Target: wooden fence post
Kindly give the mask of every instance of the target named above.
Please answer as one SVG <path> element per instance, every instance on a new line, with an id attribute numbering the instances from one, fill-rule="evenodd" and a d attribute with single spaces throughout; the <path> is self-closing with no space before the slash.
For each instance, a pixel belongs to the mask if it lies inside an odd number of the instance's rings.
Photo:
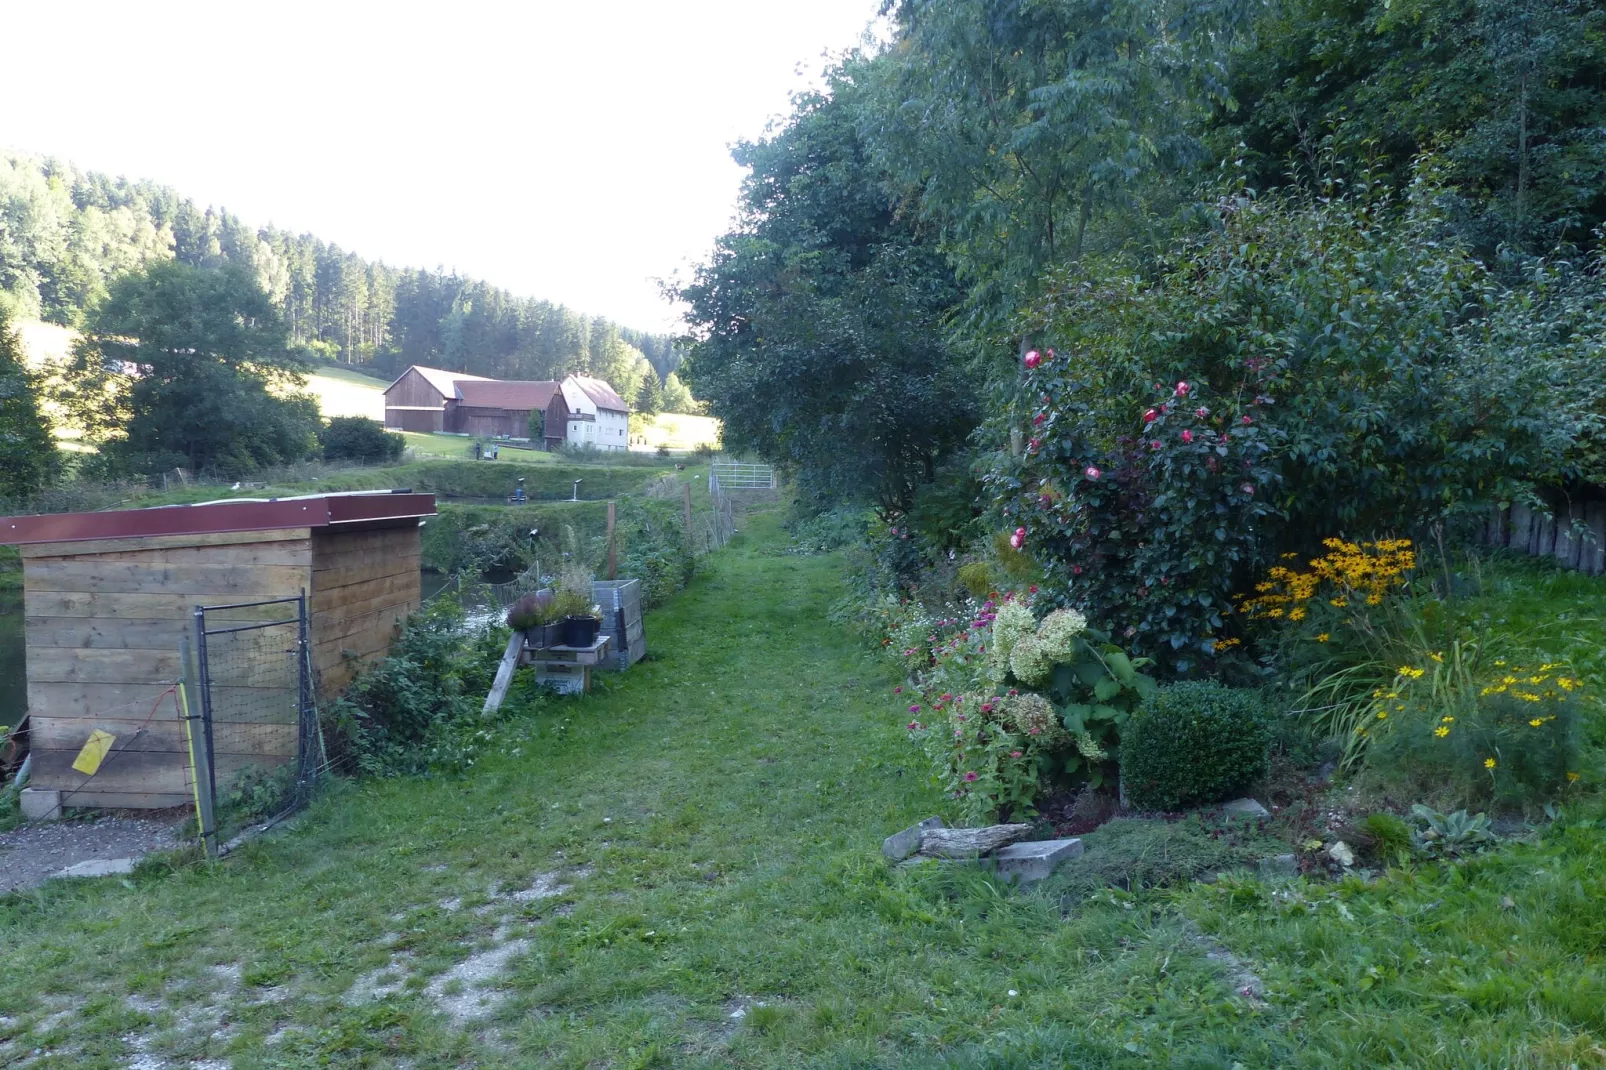
<path id="1" fill-rule="evenodd" d="M 684 520 L 686 532 L 690 536 L 692 529 L 692 490 L 690 482 L 683 484 L 684 496 Z"/>
<path id="2" fill-rule="evenodd" d="M 616 502 L 609 500 L 607 512 L 608 569 L 607 579 L 611 581 L 617 579 L 617 550 L 615 536 L 616 512 Z"/>

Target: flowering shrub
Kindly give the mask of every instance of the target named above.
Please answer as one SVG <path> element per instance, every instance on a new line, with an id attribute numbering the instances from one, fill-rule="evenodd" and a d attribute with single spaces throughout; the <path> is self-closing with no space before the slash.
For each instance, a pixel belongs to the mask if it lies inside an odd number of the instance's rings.
<path id="1" fill-rule="evenodd" d="M 1123 432 L 1101 442 L 1086 433 L 1096 404 L 1087 385 L 1056 364 L 1043 366 L 1026 379 L 1019 402 L 1045 417 L 1028 449 L 995 472 L 991 481 L 1007 524 L 1015 525 L 1020 549 L 1037 560 L 1058 601 L 1109 624 L 1122 640 L 1161 661 L 1172 673 L 1191 673 L 1216 653 L 1215 636 L 1223 629 L 1233 589 L 1256 558 L 1261 518 L 1271 512 L 1275 478 L 1264 462 L 1269 448 L 1256 414 L 1268 399 L 1253 374 L 1229 386 L 1231 393 L 1202 404 L 1203 389 L 1184 380 L 1132 413 Z"/>
<path id="2" fill-rule="evenodd" d="M 1040 695 L 955 695 L 937 696 L 928 709 L 928 721 L 911 720 L 908 731 L 923 745 L 940 786 L 952 799 L 961 821 L 968 825 L 986 825 L 1002 816 L 1016 819 L 1033 814 L 1032 803 L 1039 790 L 1042 763 L 1048 753 L 1066 742 L 1055 711 Z"/>

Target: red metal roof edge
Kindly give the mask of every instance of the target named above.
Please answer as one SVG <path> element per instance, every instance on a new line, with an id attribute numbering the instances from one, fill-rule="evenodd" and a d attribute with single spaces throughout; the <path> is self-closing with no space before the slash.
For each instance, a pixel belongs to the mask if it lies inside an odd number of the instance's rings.
<path id="1" fill-rule="evenodd" d="M 320 528 L 353 523 L 421 518 L 436 515 L 434 494 L 355 494 L 318 496 L 271 501 L 247 501 L 82 513 L 46 514 L 0 518 L 0 545 L 8 545 L 268 530 L 304 527 Z"/>

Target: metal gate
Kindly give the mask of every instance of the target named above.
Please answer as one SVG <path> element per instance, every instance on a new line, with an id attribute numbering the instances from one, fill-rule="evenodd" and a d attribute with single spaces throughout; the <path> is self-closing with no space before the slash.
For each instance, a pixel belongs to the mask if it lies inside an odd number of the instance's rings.
<path id="1" fill-rule="evenodd" d="M 197 682 L 185 713 L 198 820 L 208 855 L 227 853 L 229 840 L 253 823 L 277 821 L 305 805 L 326 764 L 317 719 L 305 591 L 300 597 L 216 606 L 197 606 L 194 610 L 194 666 L 185 673 Z"/>

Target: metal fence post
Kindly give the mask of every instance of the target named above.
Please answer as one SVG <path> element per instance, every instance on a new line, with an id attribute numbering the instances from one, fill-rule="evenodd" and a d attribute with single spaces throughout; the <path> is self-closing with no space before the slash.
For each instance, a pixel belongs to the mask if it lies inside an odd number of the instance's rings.
<path id="1" fill-rule="evenodd" d="M 215 812 L 217 794 L 216 785 L 214 743 L 213 716 L 204 608 L 197 606 L 194 612 L 196 635 L 197 663 L 197 685 L 200 695 L 207 785 Z"/>

